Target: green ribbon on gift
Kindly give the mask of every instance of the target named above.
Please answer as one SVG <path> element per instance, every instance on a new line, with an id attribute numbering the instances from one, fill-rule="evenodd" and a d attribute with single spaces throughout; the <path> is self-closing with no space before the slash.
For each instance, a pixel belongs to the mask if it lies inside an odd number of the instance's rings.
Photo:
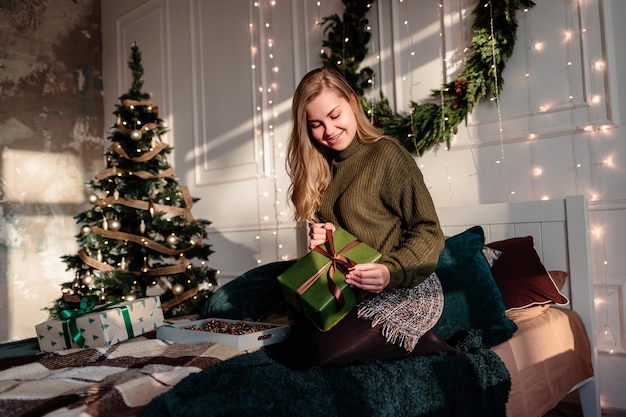
<path id="1" fill-rule="evenodd" d="M 346 276 L 351 268 L 357 264 L 342 254 L 359 245 L 361 241 L 356 239 L 342 249 L 338 252 L 335 251 L 333 234 L 331 230 L 326 230 L 329 252 L 320 246 L 315 247 L 313 250 L 329 258 L 329 261 L 323 266 L 313 275 L 308 279 L 297 289 L 297 293 L 301 295 L 310 288 L 313 283 L 318 280 L 328 268 L 328 278 L 327 282 L 330 291 L 341 309 L 345 303 L 343 294 L 334 280 L 334 276 L 337 269 Z"/>
<path id="2" fill-rule="evenodd" d="M 82 347 L 84 346 L 85 342 L 82 332 L 77 326 L 76 321 L 78 318 L 88 314 L 107 310 L 122 302 L 122 300 L 115 301 L 97 308 L 94 307 L 97 305 L 97 297 L 93 296 L 86 296 L 81 300 L 80 307 L 75 310 L 62 310 L 59 315 L 62 323 L 66 345 L 67 349 L 71 348 L 72 341 Z M 122 306 L 121 311 L 124 321 L 127 333 L 130 338 L 134 337 L 134 333 L 128 309 L 128 306 Z"/>

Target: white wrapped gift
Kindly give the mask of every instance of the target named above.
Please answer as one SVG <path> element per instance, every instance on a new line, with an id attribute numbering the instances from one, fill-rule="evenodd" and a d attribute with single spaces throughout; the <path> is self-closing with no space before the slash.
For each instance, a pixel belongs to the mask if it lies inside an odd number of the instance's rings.
<path id="1" fill-rule="evenodd" d="M 40 350 L 46 352 L 74 348 L 105 347 L 112 345 L 156 329 L 164 323 L 164 316 L 159 296 L 154 296 L 135 300 L 98 306 L 89 305 L 89 300 L 83 300 L 80 309 L 70 311 L 66 310 L 61 313 L 61 319 L 46 321 L 35 326 Z"/>

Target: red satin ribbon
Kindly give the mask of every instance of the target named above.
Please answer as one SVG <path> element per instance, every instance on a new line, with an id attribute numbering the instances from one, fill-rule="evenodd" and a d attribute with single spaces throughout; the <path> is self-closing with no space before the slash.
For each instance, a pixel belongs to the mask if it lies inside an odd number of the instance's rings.
<path id="1" fill-rule="evenodd" d="M 338 252 L 335 251 L 333 235 L 332 231 L 328 230 L 326 232 L 328 245 L 330 253 L 320 246 L 315 247 L 313 250 L 329 258 L 329 261 L 323 266 L 297 289 L 297 293 L 301 295 L 309 289 L 314 282 L 318 280 L 321 275 L 328 269 L 328 286 L 330 291 L 341 309 L 344 306 L 345 302 L 343 295 L 340 289 L 334 281 L 334 276 L 337 269 L 345 275 L 347 275 L 349 271 L 357 263 L 342 255 L 344 253 L 360 244 L 360 240 L 356 239 Z"/>

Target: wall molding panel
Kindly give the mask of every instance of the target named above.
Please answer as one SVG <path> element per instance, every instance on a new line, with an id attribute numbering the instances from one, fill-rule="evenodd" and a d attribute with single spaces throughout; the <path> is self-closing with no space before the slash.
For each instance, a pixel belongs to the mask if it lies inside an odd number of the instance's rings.
<path id="1" fill-rule="evenodd" d="M 261 171 L 266 171 L 265 161 L 257 156 L 263 154 L 267 146 L 262 137 L 254 134 L 261 128 L 256 109 L 259 105 L 250 76 L 251 59 L 250 50 L 254 48 L 253 38 L 248 32 L 249 22 L 255 22 L 259 25 L 259 16 L 252 16 L 253 8 L 246 2 L 228 2 L 229 7 L 223 7 L 219 13 L 215 13 L 215 4 L 195 0 L 191 1 L 191 43 L 193 98 L 192 110 L 194 115 L 194 158 L 196 185 L 201 186 L 252 179 L 257 177 L 258 164 L 262 165 Z M 230 37 L 227 45 L 221 41 L 225 33 Z"/>

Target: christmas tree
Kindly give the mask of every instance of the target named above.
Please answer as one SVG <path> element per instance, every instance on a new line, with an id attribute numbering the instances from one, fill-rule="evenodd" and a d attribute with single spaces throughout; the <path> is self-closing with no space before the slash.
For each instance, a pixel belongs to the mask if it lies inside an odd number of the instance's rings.
<path id="1" fill-rule="evenodd" d="M 173 149 L 160 139 L 167 130 L 158 114 L 158 107 L 149 101 L 150 95 L 142 91 L 144 74 L 140 49 L 134 43 L 128 65 L 134 78 L 130 90 L 121 97 L 114 113 L 116 120 L 108 135 L 112 145 L 105 153 L 107 166 L 87 184 L 91 193 L 88 197 L 91 208 L 74 217 L 81 226 L 76 238 L 80 248 L 77 254 L 63 256 L 67 269 L 76 272 L 73 281 L 62 284 L 62 295 L 49 310 L 51 318 L 57 318 L 62 310 L 76 309 L 85 297 L 97 297 L 99 304 L 159 295 L 166 318 L 198 313 L 216 285 L 216 272 L 206 264 L 213 251 L 205 241 L 209 221 L 192 218 L 191 207 L 197 200 L 190 196 L 187 187 L 180 185 L 167 158 Z"/>

